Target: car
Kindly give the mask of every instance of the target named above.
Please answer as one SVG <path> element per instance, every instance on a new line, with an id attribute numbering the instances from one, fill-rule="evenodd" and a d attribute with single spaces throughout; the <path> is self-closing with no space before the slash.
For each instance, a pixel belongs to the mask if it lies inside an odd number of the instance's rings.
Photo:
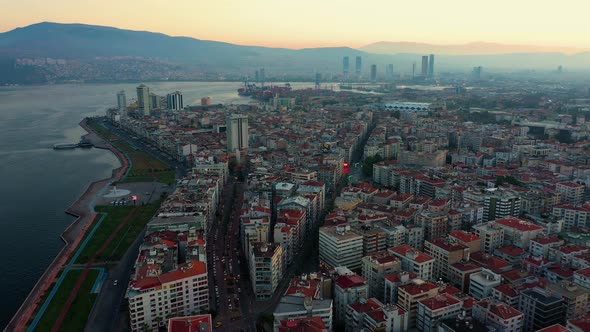
<path id="1" fill-rule="evenodd" d="M 216 328 L 218 328 L 222 326 L 222 323 L 220 322 L 216 322 L 215 325 Z"/>
<path id="2" fill-rule="evenodd" d="M 113 285 L 116 286 L 118 285 L 118 280 L 117 279 L 115 280 L 114 281 Z"/>

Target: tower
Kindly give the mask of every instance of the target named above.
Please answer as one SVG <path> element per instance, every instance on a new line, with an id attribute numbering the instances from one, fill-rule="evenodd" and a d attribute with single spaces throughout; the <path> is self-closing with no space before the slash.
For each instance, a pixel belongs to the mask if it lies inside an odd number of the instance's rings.
<path id="1" fill-rule="evenodd" d="M 125 91 L 122 90 L 117 93 L 117 100 L 118 110 L 121 112 L 125 111 L 127 106 L 126 97 Z"/>
<path id="2" fill-rule="evenodd" d="M 360 56 L 356 56 L 355 63 L 355 74 L 357 79 L 359 79 L 361 78 L 362 62 L 362 57 Z"/>
<path id="3" fill-rule="evenodd" d="M 316 72 L 315 77 L 315 89 L 316 91 L 320 90 L 321 73 Z"/>
<path id="4" fill-rule="evenodd" d="M 227 131 L 227 148 L 228 152 L 232 152 L 236 150 L 248 149 L 249 132 L 248 134 L 249 127 L 248 124 L 248 116 L 244 115 L 237 114 L 233 114 L 228 117 L 226 121 Z"/>
<path id="5" fill-rule="evenodd" d="M 428 76 L 429 78 L 433 78 L 434 76 L 434 54 L 430 54 L 429 56 L 428 69 Z"/>
<path id="6" fill-rule="evenodd" d="M 427 77 L 428 75 L 428 64 L 429 60 L 428 56 L 422 56 L 421 74 L 422 77 Z"/>
<path id="7" fill-rule="evenodd" d="M 144 84 L 140 84 L 136 89 L 137 92 L 138 110 L 143 116 L 147 116 L 150 115 L 150 97 L 149 88 Z"/>
<path id="8" fill-rule="evenodd" d="M 370 77 L 372 82 L 376 82 L 377 76 L 377 66 L 374 64 L 371 65 Z"/>
<path id="9" fill-rule="evenodd" d="M 179 91 L 175 91 L 175 92 L 168 94 L 166 98 L 167 102 L 167 106 L 168 110 L 181 110 L 184 108 L 183 103 L 183 97 L 181 92 Z"/>
<path id="10" fill-rule="evenodd" d="M 343 59 L 343 76 L 346 80 L 348 78 L 349 72 L 349 58 L 348 56 L 344 56 Z"/>
<path id="11" fill-rule="evenodd" d="M 386 75 L 388 80 L 393 81 L 394 74 L 393 69 L 393 64 L 388 64 L 386 67 Z"/>

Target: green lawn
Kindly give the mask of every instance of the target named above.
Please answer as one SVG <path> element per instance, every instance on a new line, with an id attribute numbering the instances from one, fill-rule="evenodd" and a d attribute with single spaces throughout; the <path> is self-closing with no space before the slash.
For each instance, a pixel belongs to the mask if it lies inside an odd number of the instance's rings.
<path id="1" fill-rule="evenodd" d="M 93 121 L 88 121 L 88 125 L 101 136 L 111 142 L 111 144 L 124 153 L 131 159 L 132 165 L 127 177 L 120 182 L 150 182 L 155 181 L 168 184 L 172 184 L 175 180 L 175 171 L 162 162 L 143 151 L 134 149 L 134 147 L 127 142 L 123 141 L 117 136 L 111 133 L 108 129 Z"/>
<path id="2" fill-rule="evenodd" d="M 162 201 L 157 201 L 140 207 L 125 227 L 123 227 L 110 244 L 106 248 L 101 255 L 96 258 L 95 262 L 118 261 L 124 254 L 156 212 Z M 107 214 L 102 223 L 81 253 L 75 263 L 87 263 L 96 253 L 118 226 L 129 215 L 135 206 L 98 206 L 94 209 L 100 213 L 105 213 Z"/>
<path id="3" fill-rule="evenodd" d="M 86 324 L 90 312 L 96 298 L 96 294 L 90 294 L 91 289 L 95 282 L 99 272 L 95 270 L 90 270 L 88 275 L 64 319 L 60 331 L 82 331 Z M 71 270 L 66 276 L 38 324 L 35 331 L 50 331 L 57 318 L 65 304 L 73 288 L 82 274 L 82 270 Z"/>

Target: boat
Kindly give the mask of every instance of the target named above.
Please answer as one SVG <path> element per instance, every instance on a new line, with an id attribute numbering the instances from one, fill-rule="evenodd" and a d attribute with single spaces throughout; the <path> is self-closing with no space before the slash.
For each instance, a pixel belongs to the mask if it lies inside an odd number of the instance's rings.
<path id="1" fill-rule="evenodd" d="M 53 146 L 53 149 L 59 150 L 60 149 L 73 149 L 79 146 L 77 145 L 79 144 L 71 143 L 58 143 Z"/>

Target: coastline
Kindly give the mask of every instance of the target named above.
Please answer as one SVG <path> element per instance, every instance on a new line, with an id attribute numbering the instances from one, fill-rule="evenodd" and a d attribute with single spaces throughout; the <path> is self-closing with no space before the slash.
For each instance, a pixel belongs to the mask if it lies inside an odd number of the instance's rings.
<path id="1" fill-rule="evenodd" d="M 129 162 L 122 152 L 118 150 L 108 142 L 101 137 L 87 125 L 87 119 L 85 118 L 78 124 L 88 133 L 82 137 L 88 139 L 93 143 L 96 148 L 109 150 L 119 159 L 121 166 L 112 170 L 111 177 L 89 183 L 80 197 L 69 206 L 65 211 L 66 214 L 73 216 L 77 218 L 61 233 L 60 238 L 64 243 L 64 247 L 60 250 L 33 287 L 4 330 L 5 331 L 25 331 L 28 323 L 31 319 L 38 306 L 42 305 L 41 298 L 51 288 L 62 268 L 67 262 L 94 221 L 97 215 L 94 211 L 94 201 L 98 194 L 113 181 L 119 181 L 124 175 L 129 167 Z"/>

